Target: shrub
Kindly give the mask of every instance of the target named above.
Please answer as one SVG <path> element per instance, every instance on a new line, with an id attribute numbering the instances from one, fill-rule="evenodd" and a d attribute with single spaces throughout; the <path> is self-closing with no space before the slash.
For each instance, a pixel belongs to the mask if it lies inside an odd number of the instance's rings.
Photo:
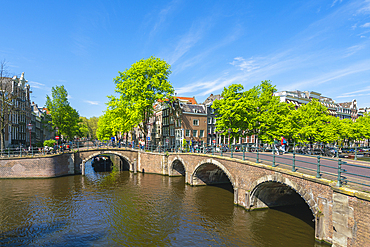
<path id="1" fill-rule="evenodd" d="M 44 142 L 44 146 L 53 147 L 56 142 L 56 140 L 51 139 L 49 140 L 45 140 Z"/>

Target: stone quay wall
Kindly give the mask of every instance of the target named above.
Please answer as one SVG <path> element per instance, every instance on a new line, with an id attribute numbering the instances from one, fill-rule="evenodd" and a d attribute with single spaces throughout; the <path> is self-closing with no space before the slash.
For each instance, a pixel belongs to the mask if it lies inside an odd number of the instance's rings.
<path id="1" fill-rule="evenodd" d="M 5 158 L 0 160 L 0 178 L 49 178 L 75 174 L 74 153 L 65 153 L 63 154 L 51 155 L 39 157 L 20 157 L 16 159 L 9 159 Z"/>

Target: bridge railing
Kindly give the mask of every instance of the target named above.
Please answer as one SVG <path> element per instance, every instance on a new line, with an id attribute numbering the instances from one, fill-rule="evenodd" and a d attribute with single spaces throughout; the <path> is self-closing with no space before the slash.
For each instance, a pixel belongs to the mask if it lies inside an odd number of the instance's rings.
<path id="1" fill-rule="evenodd" d="M 355 185 L 368 190 L 370 189 L 370 164 L 360 163 L 354 160 L 347 159 L 343 161 L 344 149 L 325 153 L 325 147 L 329 150 L 334 150 L 333 147 L 314 145 L 309 147 L 295 144 L 290 146 L 287 151 L 287 155 L 278 155 L 273 145 L 269 144 L 258 145 L 252 144 L 237 144 L 233 145 L 221 144 L 209 146 L 203 145 L 192 145 L 186 144 L 181 146 L 165 145 L 143 145 L 139 143 L 131 142 L 120 142 L 84 140 L 64 143 L 50 147 L 25 147 L 21 145 L 17 147 L 9 148 L 4 149 L 0 154 L 1 158 L 22 157 L 30 157 L 47 155 L 64 152 L 94 149 L 119 148 L 147 151 L 162 153 L 200 153 L 223 156 L 244 160 L 249 160 L 254 162 L 267 164 L 273 167 L 279 167 L 293 171 L 315 176 L 318 178 L 324 178 L 336 181 L 338 186 L 347 185 Z M 357 156 L 366 153 L 369 149 L 365 147 L 353 150 L 358 151 Z M 320 150 L 318 154 L 313 155 L 302 151 L 308 149 L 312 150 Z M 349 148 L 348 151 L 353 151 Z"/>

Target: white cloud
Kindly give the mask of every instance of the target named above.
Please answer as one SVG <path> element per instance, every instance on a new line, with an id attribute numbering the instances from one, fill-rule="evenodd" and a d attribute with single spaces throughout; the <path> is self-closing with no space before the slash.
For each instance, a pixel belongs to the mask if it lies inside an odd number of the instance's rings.
<path id="1" fill-rule="evenodd" d="M 355 97 L 364 96 L 370 95 L 370 86 L 368 86 L 360 90 L 358 90 L 351 92 L 344 93 L 341 95 L 336 98 L 345 98 L 349 97 L 351 98 Z"/>
<path id="2" fill-rule="evenodd" d="M 183 36 L 178 42 L 175 48 L 171 53 L 169 56 L 168 62 L 172 65 L 185 54 L 202 38 L 204 32 L 205 26 L 203 25 L 195 25 L 198 27 L 192 27 L 188 32 L 188 33 Z"/>
<path id="3" fill-rule="evenodd" d="M 365 28 L 370 27 L 370 22 L 369 22 L 367 23 L 366 23 L 360 26 L 361 27 Z"/>
<path id="4" fill-rule="evenodd" d="M 180 1 L 175 0 L 170 3 L 164 8 L 160 11 L 158 15 L 158 19 L 155 23 L 150 33 L 150 37 L 154 36 L 163 24 L 164 23 L 166 23 L 166 20 L 171 13 L 176 9 L 179 2 Z"/>
<path id="5" fill-rule="evenodd" d="M 99 102 L 95 101 L 84 100 L 86 101 L 83 101 L 92 105 L 99 105 Z"/>
<path id="6" fill-rule="evenodd" d="M 331 6 L 332 7 L 339 1 L 341 4 L 342 0 L 334 0 Z"/>
<path id="7" fill-rule="evenodd" d="M 236 57 L 233 62 L 229 63 L 234 66 L 239 67 L 240 70 L 247 70 L 245 71 L 250 72 L 259 68 L 260 68 L 259 65 L 256 64 L 256 60 L 255 60 L 252 58 L 248 60 L 248 61 L 241 57 Z"/>
<path id="8" fill-rule="evenodd" d="M 365 13 L 370 12 L 370 1 L 368 0 L 367 0 L 364 2 L 362 3 L 366 6 L 361 7 L 358 11 L 360 13 Z"/>
<path id="9" fill-rule="evenodd" d="M 334 80 L 339 79 L 346 76 L 366 71 L 370 71 L 370 67 L 369 66 L 370 62 L 369 58 L 368 60 L 364 60 L 352 65 L 342 69 L 340 69 L 326 73 L 321 74 L 321 75 L 311 79 L 306 80 L 289 85 L 287 90 L 294 90 L 298 88 L 312 87 L 315 86 Z"/>
<path id="10" fill-rule="evenodd" d="M 347 54 L 343 57 L 348 57 L 352 55 L 365 48 L 366 48 L 366 45 L 365 44 L 361 44 L 359 45 L 355 45 L 348 48 L 347 49 L 346 53 L 347 51 Z"/>
<path id="11" fill-rule="evenodd" d="M 28 82 L 31 87 L 31 88 L 46 89 L 48 89 L 44 86 L 46 85 L 38 82 L 32 81 L 30 81 Z"/>

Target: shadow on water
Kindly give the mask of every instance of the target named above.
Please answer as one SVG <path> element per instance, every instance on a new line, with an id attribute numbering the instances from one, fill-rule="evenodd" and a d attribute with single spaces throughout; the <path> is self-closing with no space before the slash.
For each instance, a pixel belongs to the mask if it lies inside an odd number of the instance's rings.
<path id="1" fill-rule="evenodd" d="M 224 183 L 220 184 L 210 184 L 206 186 L 211 186 L 220 188 L 228 191 L 232 193 L 234 193 L 234 191 L 233 187 L 231 183 Z"/>
<path id="2" fill-rule="evenodd" d="M 315 227 L 314 217 L 308 205 L 304 203 L 301 204 L 291 205 L 280 206 L 276 207 L 272 207 L 269 209 L 274 210 L 275 210 L 288 214 L 301 220 L 313 228 Z"/>

